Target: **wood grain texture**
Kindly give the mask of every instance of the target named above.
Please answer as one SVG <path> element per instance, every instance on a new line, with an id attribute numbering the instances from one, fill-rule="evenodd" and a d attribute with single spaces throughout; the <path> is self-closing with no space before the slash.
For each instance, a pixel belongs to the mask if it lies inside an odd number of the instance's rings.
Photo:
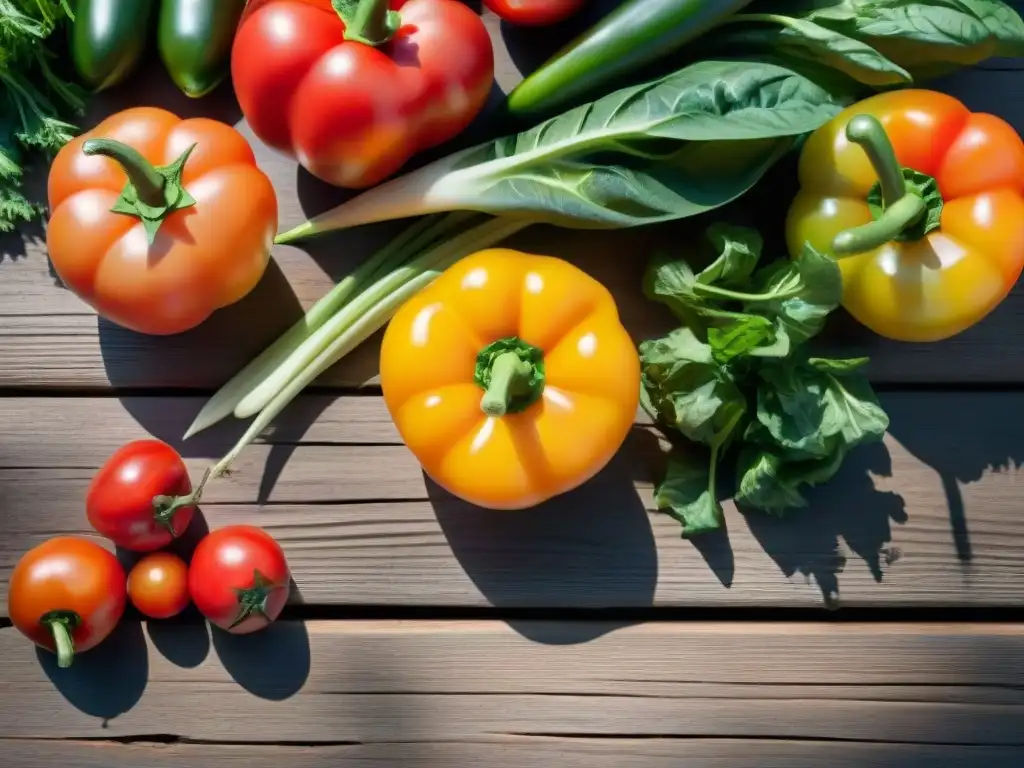
<path id="1" fill-rule="evenodd" d="M 220 312 L 194 331 L 169 338 L 143 337 L 98 319 L 80 300 L 54 284 L 38 229 L 0 242 L 0 387 L 51 388 L 194 388 L 208 391 L 220 385 L 278 336 L 339 279 L 399 230 L 399 224 L 390 223 L 348 231 L 310 242 L 302 248 L 278 246 L 265 279 L 247 299 Z M 677 248 L 700 237 L 701 227 L 718 217 L 759 225 L 775 254 L 780 253 L 784 208 L 797 189 L 793 162 L 785 162 L 748 196 L 706 219 L 611 233 L 532 228 L 507 241 L 509 246 L 560 256 L 581 265 L 612 289 L 626 323 L 637 340 L 662 333 L 673 325 L 667 314 L 642 298 L 639 286 L 644 263 L 656 247 Z M 869 354 L 873 359 L 869 374 L 879 382 L 982 382 L 1021 383 L 1024 375 L 1014 361 L 1024 350 L 1024 289 L 1018 289 L 983 323 L 952 340 L 939 344 L 898 344 L 875 337 L 839 311 L 820 346 L 850 355 Z M 250 134 L 227 83 L 203 101 L 189 100 L 176 90 L 158 65 L 94 100 L 86 126 L 110 113 L 136 103 L 140 92 L 146 93 L 148 103 L 164 106 L 184 116 L 203 114 L 235 124 L 253 143 L 261 167 L 272 177 L 279 196 L 282 229 L 287 229 L 352 195 L 316 181 L 289 159 L 266 148 Z M 965 70 L 930 85 L 961 97 L 972 109 L 997 113 L 1024 131 L 1024 80 L 1017 71 Z M 539 64 L 562 40 L 547 30 L 514 30 L 486 16 L 496 50 L 495 102 L 521 79 L 520 73 Z M 350 387 L 376 383 L 378 335 L 322 377 L 321 384 Z M 468 143 L 494 129 L 485 115 L 461 142 Z M 559 28 L 563 38 L 584 27 L 588 16 Z M 33 180 L 38 192 L 43 192 L 43 178 Z"/>
<path id="2" fill-rule="evenodd" d="M 875 744 L 984 746 L 1024 751 L 1019 725 L 1024 714 L 1024 628 L 1004 625 L 647 624 L 629 627 L 607 624 L 535 623 L 527 631 L 494 622 L 281 622 L 257 635 L 239 638 L 199 625 L 123 624 L 114 637 L 61 672 L 49 652 L 38 652 L 11 628 L 0 630 L 0 676 L 7 690 L 16 692 L 17 706 L 0 706 L 0 739 L 145 739 L 232 743 L 287 742 L 296 745 L 385 746 L 381 755 L 397 746 L 504 740 L 508 746 L 540 747 L 613 737 L 627 743 L 649 738 L 670 740 L 681 757 L 693 742 L 708 739 L 832 740 Z M 580 643 L 580 626 L 586 626 L 589 642 Z"/>
<path id="3" fill-rule="evenodd" d="M 383 768 L 475 768 L 498 765 L 513 768 L 653 768 L 813 768 L 1019 768 L 1023 756 L 1020 747 L 945 745 L 749 739 L 706 739 L 515 737 L 476 742 L 359 744 L 307 746 L 123 743 L 106 741 L 0 740 L 0 752 L 8 768 L 150 768 Z"/>
<path id="4" fill-rule="evenodd" d="M 1024 517 L 1020 513 L 1020 466 L 1024 451 L 1024 394 L 949 394 L 894 393 L 882 397 L 893 423 L 885 444 L 856 450 L 834 482 L 809 494 L 810 508 L 781 520 L 757 512 L 745 516 L 727 503 L 727 531 L 687 542 L 672 519 L 652 511 L 652 481 L 659 476 L 662 456 L 657 434 L 641 421 L 610 468 L 582 488 L 537 509 L 512 514 L 468 507 L 428 481 L 395 432 L 379 397 L 301 397 L 276 429 L 244 452 L 232 475 L 210 485 L 203 509 L 207 528 L 243 521 L 267 527 L 283 544 L 304 601 L 319 604 L 535 607 L 754 606 L 814 607 L 829 603 L 878 606 L 1021 605 L 1024 593 Z M 63 398 L 0 398 L 0 526 L 0 611 L 10 570 L 25 550 L 55 533 L 89 534 L 83 496 L 96 469 L 122 443 L 152 434 L 182 450 L 194 478 L 231 445 L 240 427 L 218 428 L 184 443 L 178 439 L 203 401 L 201 397 Z M 182 550 L 205 528 L 198 522 Z"/>

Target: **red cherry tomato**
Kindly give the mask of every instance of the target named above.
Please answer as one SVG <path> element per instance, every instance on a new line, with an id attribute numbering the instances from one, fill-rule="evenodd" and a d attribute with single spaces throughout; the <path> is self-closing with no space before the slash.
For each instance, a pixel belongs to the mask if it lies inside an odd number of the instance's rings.
<path id="1" fill-rule="evenodd" d="M 70 667 L 75 653 L 88 651 L 104 640 L 113 630 L 123 614 L 126 601 L 125 574 L 117 558 L 94 542 L 72 537 L 55 537 L 24 553 L 11 574 L 8 598 L 8 613 L 14 626 L 37 645 L 57 653 L 59 667 Z"/>
<path id="2" fill-rule="evenodd" d="M 248 634 L 268 625 L 278 617 L 287 601 L 290 593 L 290 573 L 282 548 L 267 532 L 254 526 L 234 525 L 214 531 L 202 540 L 194 552 L 189 569 L 189 589 L 192 600 L 200 611 L 211 623 L 234 634 Z"/>
<path id="3" fill-rule="evenodd" d="M 383 20 L 389 7 L 399 17 L 394 29 L 373 29 L 372 39 L 391 36 L 387 41 L 371 45 L 343 4 L 325 0 L 250 0 L 237 30 L 232 48 L 231 75 L 238 102 L 252 132 L 265 143 L 296 158 L 307 171 L 333 185 L 360 189 L 375 185 L 399 170 L 413 155 L 455 137 L 466 128 L 487 101 L 493 82 L 494 57 L 490 37 L 479 15 L 457 0 L 377 0 L 367 18 Z"/>
<path id="4" fill-rule="evenodd" d="M 168 445 L 158 440 L 146 439 L 126 444 L 113 454 L 95 476 L 88 490 L 86 502 L 87 517 L 97 532 L 113 541 L 117 546 L 134 551 L 152 551 L 165 546 L 186 530 L 196 509 L 188 500 L 192 487 L 184 462 L 178 453 Z"/>
<path id="5" fill-rule="evenodd" d="M 584 0 L 483 0 L 486 7 L 503 19 L 514 24 L 528 26 L 540 26 L 553 24 L 562 21 L 578 11 L 582 7 Z"/>
<path id="6" fill-rule="evenodd" d="M 170 618 L 180 613 L 188 604 L 190 600 L 188 581 L 188 565 L 179 557 L 169 552 L 156 552 L 143 557 L 132 569 L 128 576 L 127 591 L 132 603 L 140 612 L 149 617 L 159 619 Z"/>

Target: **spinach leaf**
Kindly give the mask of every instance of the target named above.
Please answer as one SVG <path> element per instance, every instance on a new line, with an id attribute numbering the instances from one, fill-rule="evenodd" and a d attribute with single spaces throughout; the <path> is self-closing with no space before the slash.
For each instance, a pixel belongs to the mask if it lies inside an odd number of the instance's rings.
<path id="1" fill-rule="evenodd" d="M 715 361 L 725 365 L 738 356 L 752 354 L 756 349 L 774 346 L 776 341 L 776 328 L 768 319 L 758 315 L 748 315 L 726 326 L 709 328 L 707 332 L 708 340 Z"/>
<path id="2" fill-rule="evenodd" d="M 734 499 L 738 505 L 753 507 L 778 515 L 790 509 L 804 507 L 808 504 L 802 494 L 802 486 L 812 486 L 827 482 L 836 474 L 846 456 L 847 449 L 840 447 L 828 456 L 815 460 L 787 461 L 775 450 L 748 445 L 741 453 L 738 460 L 738 486 Z"/>
<path id="3" fill-rule="evenodd" d="M 840 433 L 845 444 L 850 448 L 865 443 L 880 440 L 889 426 L 889 417 L 881 407 L 866 378 L 859 374 L 845 374 L 842 379 L 832 373 L 825 373 L 826 387 L 824 399 L 828 421 L 840 423 Z"/>
<path id="4" fill-rule="evenodd" d="M 760 442 L 775 446 L 791 458 L 799 459 L 819 458 L 828 454 L 837 442 L 836 435 L 841 428 L 840 423 L 827 423 L 824 399 L 826 386 L 823 375 L 810 367 L 791 365 L 766 366 L 759 371 L 756 414 L 757 422 L 765 431 L 770 439 L 766 440 L 763 432 Z M 758 430 L 749 429 L 744 439 L 749 442 L 758 441 Z"/>
<path id="5" fill-rule="evenodd" d="M 715 490 L 715 472 L 717 461 L 714 451 L 710 461 L 675 451 L 669 456 L 665 478 L 655 488 L 654 500 L 658 509 L 672 516 L 682 525 L 682 536 L 687 537 L 715 530 L 722 525 L 723 511 Z"/>
<path id="6" fill-rule="evenodd" d="M 702 60 L 652 82 L 626 88 L 544 122 L 530 130 L 465 150 L 402 177 L 399 195 L 416 194 L 416 212 L 462 209 L 529 217 L 564 226 L 585 228 L 626 227 L 693 216 L 724 204 L 745 193 L 791 145 L 791 141 L 770 142 L 725 174 L 705 171 L 709 160 L 714 168 L 729 168 L 731 142 L 770 139 L 792 139 L 818 127 L 840 111 L 846 102 L 805 77 L 785 67 L 755 59 Z M 396 206 L 401 207 L 384 183 L 371 196 L 385 196 Z M 709 158 L 701 144 L 714 141 L 721 151 Z"/>
<path id="7" fill-rule="evenodd" d="M 807 362 L 812 367 L 820 371 L 840 376 L 854 372 L 860 369 L 869 362 L 869 358 L 865 357 L 858 358 L 839 359 L 819 358 L 809 358 Z"/>
<path id="8" fill-rule="evenodd" d="M 705 235 L 718 255 L 713 262 L 696 276 L 696 280 L 703 284 L 718 284 L 726 287 L 744 285 L 754 272 L 762 253 L 763 241 L 759 233 L 751 228 L 732 225 L 719 222 L 709 226 Z"/>
<path id="9" fill-rule="evenodd" d="M 749 228 L 719 223 L 710 226 L 706 233 L 706 245 L 713 249 L 710 264 L 696 274 L 686 260 L 675 258 L 664 252 L 657 254 L 650 262 L 645 272 L 643 290 L 648 299 L 665 304 L 681 320 L 690 327 L 698 327 L 704 323 L 698 318 L 716 318 L 744 321 L 746 316 L 722 308 L 705 300 L 701 294 L 702 286 L 717 284 L 728 285 L 742 285 L 749 280 L 761 255 L 762 241 L 758 232 Z M 707 247 L 694 253 L 699 258 L 707 258 Z"/>
<path id="10" fill-rule="evenodd" d="M 645 291 L 650 298 L 667 304 L 687 324 L 662 338 L 641 343 L 641 402 L 658 424 L 711 447 L 709 465 L 696 465 L 692 457 L 678 458 L 658 488 L 658 503 L 681 522 L 686 536 L 718 526 L 722 512 L 715 493 L 715 473 L 721 456 L 736 442 L 740 442 L 737 502 L 777 514 L 806 504 L 801 489 L 829 480 L 838 470 L 850 449 L 882 438 L 889 422 L 861 370 L 867 358 L 840 359 L 808 357 L 803 344 L 822 329 L 828 314 L 838 307 L 843 289 L 839 264 L 808 246 L 796 259 L 781 259 L 758 269 L 762 241 L 744 229 L 721 225 L 705 233 L 716 254 L 699 273 L 685 260 L 659 256 L 645 274 Z"/>
<path id="11" fill-rule="evenodd" d="M 759 272 L 755 284 L 760 294 L 756 300 L 748 300 L 745 308 L 776 317 L 787 333 L 791 343 L 800 344 L 820 332 L 828 315 L 840 304 L 842 296 L 842 275 L 837 263 L 807 244 L 799 256 L 791 262 L 781 261 Z"/>
<path id="12" fill-rule="evenodd" d="M 642 405 L 654 419 L 675 429 L 691 440 L 713 446 L 724 446 L 746 415 L 747 401 L 725 369 L 714 361 L 710 346 L 699 341 L 691 329 L 683 327 L 660 339 L 645 341 L 640 346 L 642 393 Z"/>

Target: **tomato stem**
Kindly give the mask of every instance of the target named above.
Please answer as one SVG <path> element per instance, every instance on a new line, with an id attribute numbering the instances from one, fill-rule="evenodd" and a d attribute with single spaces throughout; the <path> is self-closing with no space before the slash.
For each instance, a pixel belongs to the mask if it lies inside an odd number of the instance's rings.
<path id="1" fill-rule="evenodd" d="M 43 615 L 40 619 L 40 623 L 48 627 L 52 634 L 57 655 L 59 668 L 67 668 L 71 666 L 74 658 L 74 644 L 72 633 L 82 622 L 81 616 L 74 611 L 60 610 L 54 610 Z"/>
<path id="2" fill-rule="evenodd" d="M 865 152 L 879 179 L 884 207 L 888 207 L 904 196 L 907 190 L 903 175 L 903 170 L 896 157 L 893 146 L 880 121 L 872 115 L 862 114 L 851 118 L 846 127 L 846 136 L 849 141 L 859 145 Z"/>
<path id="3" fill-rule="evenodd" d="M 879 218 L 863 225 L 842 231 L 835 236 L 832 243 L 832 250 L 838 256 L 849 256 L 875 249 L 897 238 L 904 229 L 919 219 L 926 210 L 926 203 L 919 195 L 911 193 L 906 195 L 884 210 Z"/>
<path id="4" fill-rule="evenodd" d="M 196 144 L 191 145 L 172 163 L 166 166 L 154 166 L 132 147 L 116 140 L 99 138 L 87 140 L 82 146 L 83 153 L 90 156 L 97 155 L 109 157 L 120 165 L 128 180 L 119 197 L 110 211 L 138 218 L 144 226 L 149 244 L 153 243 L 160 226 L 164 219 L 173 212 L 195 205 L 195 200 L 183 186 L 182 177 L 184 167 Z"/>
<path id="5" fill-rule="evenodd" d="M 114 140 L 101 138 L 87 140 L 82 146 L 83 153 L 90 156 L 99 155 L 109 157 L 120 165 L 134 188 L 140 200 L 151 206 L 160 206 L 164 204 L 164 191 L 165 179 L 150 162 L 131 146 Z"/>
<path id="6" fill-rule="evenodd" d="M 239 605 L 239 611 L 229 628 L 235 628 L 253 615 L 260 615 L 270 620 L 267 611 L 267 605 L 270 595 L 285 585 L 271 583 L 259 570 L 254 569 L 253 576 L 253 586 L 249 588 L 235 589 Z"/>
<path id="7" fill-rule="evenodd" d="M 475 380 L 478 385 L 485 390 L 481 400 L 481 410 L 490 417 L 499 417 L 524 410 L 541 396 L 544 386 L 543 352 L 539 349 L 515 337 L 498 340 L 485 347 L 477 357 Z"/>
<path id="8" fill-rule="evenodd" d="M 390 9 L 389 0 L 334 0 L 333 5 L 345 23 L 344 39 L 376 47 L 386 44 L 391 39 L 401 26 L 401 21 L 399 13 Z"/>
<path id="9" fill-rule="evenodd" d="M 205 486 L 212 476 L 213 467 L 207 469 L 199 483 L 189 494 L 178 496 L 157 495 L 151 500 L 154 508 L 154 519 L 163 526 L 176 538 L 177 534 L 173 525 L 173 519 L 176 513 L 183 508 L 199 505 Z"/>

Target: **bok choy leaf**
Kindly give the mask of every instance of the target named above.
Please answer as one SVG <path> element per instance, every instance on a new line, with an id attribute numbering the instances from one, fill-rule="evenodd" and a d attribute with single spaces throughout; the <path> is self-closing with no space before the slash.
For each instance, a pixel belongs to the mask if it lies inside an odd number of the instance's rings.
<path id="1" fill-rule="evenodd" d="M 763 60 L 703 60 L 652 82 L 626 88 L 544 122 L 530 130 L 464 150 L 385 183 L 277 237 L 282 243 L 330 231 L 376 222 L 453 210 L 470 210 L 580 228 L 624 228 L 692 216 L 726 204 L 747 192 L 798 137 L 826 122 L 848 102 L 791 69 Z"/>

